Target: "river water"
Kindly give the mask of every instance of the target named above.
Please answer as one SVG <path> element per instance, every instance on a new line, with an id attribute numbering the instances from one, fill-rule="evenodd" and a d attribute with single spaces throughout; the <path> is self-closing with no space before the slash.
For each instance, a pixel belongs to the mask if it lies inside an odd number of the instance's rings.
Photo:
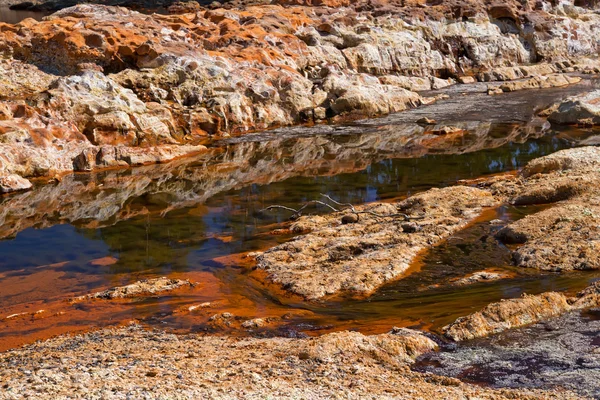
<path id="1" fill-rule="evenodd" d="M 600 277 L 600 273 L 542 274 L 513 268 L 508 250 L 492 238 L 497 226 L 492 220 L 512 221 L 535 210 L 530 207 L 504 207 L 488 211 L 474 224 L 424 255 L 408 277 L 386 285 L 367 299 L 338 299 L 320 303 L 307 303 L 264 281 L 245 255 L 287 241 L 291 235 L 272 232 L 288 225 L 289 213 L 260 211 L 272 203 L 294 207 L 325 193 L 342 202 L 389 201 L 434 187 L 450 186 L 460 180 L 518 170 L 530 160 L 566 148 L 596 142 L 599 132 L 592 129 L 554 129 L 534 117 L 535 110 L 569 94 L 589 90 L 598 83 L 588 81 L 574 87 L 488 97 L 475 85 L 468 97 L 454 88 L 449 101 L 385 118 L 348 124 L 284 129 L 211 143 L 209 153 L 163 165 L 67 176 L 57 183 L 37 183 L 33 191 L 0 198 L 0 348 L 7 348 L 48 336 L 137 320 L 150 325 L 182 331 L 214 331 L 207 318 L 216 313 L 229 312 L 245 318 L 284 316 L 284 323 L 272 329 L 253 333 L 264 335 L 312 335 L 342 329 L 355 329 L 368 333 L 386 332 L 393 326 L 409 326 L 437 332 L 441 326 L 499 299 L 554 290 L 576 291 Z M 68 303 L 70 297 L 159 275 L 198 281 L 196 288 L 170 295 L 114 302 Z M 466 130 L 467 134 L 442 136 L 424 135 L 416 120 L 425 115 Z M 456 279 L 488 267 L 505 272 L 511 279 L 460 287 L 452 284 Z M 189 306 L 211 303 L 204 312 L 187 312 Z M 28 312 L 24 318 L 7 316 Z"/>

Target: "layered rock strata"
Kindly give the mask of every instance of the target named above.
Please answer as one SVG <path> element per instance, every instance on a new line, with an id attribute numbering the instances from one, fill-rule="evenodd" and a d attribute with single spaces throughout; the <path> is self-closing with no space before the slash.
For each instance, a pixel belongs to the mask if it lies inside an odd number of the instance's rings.
<path id="1" fill-rule="evenodd" d="M 585 57 L 595 57 L 599 49 L 595 34 L 600 18 L 593 10 L 563 2 L 509 2 L 498 6 L 484 2 L 431 4 L 363 1 L 355 2 L 274 2 L 270 4 L 232 3 L 225 8 L 180 7 L 179 11 L 196 11 L 174 15 L 147 15 L 116 7 L 80 5 L 62 10 L 40 22 L 28 19 L 14 25 L 0 23 L 0 51 L 3 55 L 0 97 L 0 175 L 43 176 L 67 171 L 160 162 L 203 149 L 196 145 L 208 135 L 236 133 L 321 120 L 343 114 L 370 116 L 400 111 L 430 101 L 416 91 L 442 88 L 456 82 L 501 81 L 527 78 L 525 87 L 540 87 L 551 81 L 568 85 L 569 79 L 543 79 L 539 76 L 578 70 L 593 72 L 596 64 Z"/>

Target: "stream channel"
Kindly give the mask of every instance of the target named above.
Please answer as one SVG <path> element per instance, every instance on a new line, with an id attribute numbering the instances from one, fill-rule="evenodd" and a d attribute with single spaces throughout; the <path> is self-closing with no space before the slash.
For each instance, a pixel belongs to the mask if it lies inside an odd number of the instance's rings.
<path id="1" fill-rule="evenodd" d="M 600 86 L 595 80 L 585 79 L 582 83 L 566 88 L 516 92 L 493 97 L 485 94 L 485 85 L 461 85 L 446 91 L 450 98 L 429 106 L 386 117 L 338 125 L 286 128 L 211 142 L 207 153 L 167 164 L 129 169 L 67 175 L 57 182 L 37 182 L 33 190 L 0 198 L 0 350 L 59 334 L 136 321 L 146 325 L 183 332 L 208 332 L 263 336 L 279 335 L 297 337 L 353 328 L 364 333 L 383 333 L 395 326 L 411 327 L 437 333 L 442 326 L 500 299 L 551 291 L 575 292 L 600 277 L 600 272 L 544 273 L 512 267 L 510 251 L 493 238 L 494 230 L 535 210 L 531 207 L 505 206 L 486 212 L 482 218 L 424 255 L 406 277 L 386 285 L 367 298 L 339 298 L 316 303 L 305 302 L 268 283 L 253 268 L 246 253 L 264 250 L 290 239 L 292 235 L 274 233 L 288 225 L 290 212 L 260 210 L 272 204 L 296 207 L 325 193 L 343 203 L 391 201 L 431 188 L 452 185 L 462 180 L 519 170 L 532 159 L 570 147 L 600 143 L 600 132 L 593 129 L 557 128 L 534 116 L 537 110 L 571 94 L 585 92 Z M 508 387 L 565 385 L 590 396 L 600 396 L 600 345 L 597 315 L 568 315 L 550 328 L 544 324 L 459 346 L 444 343 L 441 352 L 420 359 L 415 369 L 458 377 L 479 384 Z M 70 304 L 68 298 L 161 275 L 199 282 L 191 291 L 119 301 Z M 225 311 L 244 318 L 283 317 L 278 325 L 249 331 L 211 324 L 208 317 Z M 566 343 L 568 356 L 558 361 L 548 357 L 544 343 L 564 343 L 569 326 L 578 326 L 581 338 L 577 345 Z M 507 279 L 458 287 L 455 280 L 485 268 L 505 272 Z M 426 135 L 416 121 L 425 116 L 466 131 L 463 135 Z M 587 369 L 588 375 L 574 373 L 578 368 Z M 309 212 L 324 213 L 328 210 L 318 207 Z M 197 312 L 189 312 L 189 307 L 201 304 Z M 26 318 L 6 317 L 30 312 Z"/>

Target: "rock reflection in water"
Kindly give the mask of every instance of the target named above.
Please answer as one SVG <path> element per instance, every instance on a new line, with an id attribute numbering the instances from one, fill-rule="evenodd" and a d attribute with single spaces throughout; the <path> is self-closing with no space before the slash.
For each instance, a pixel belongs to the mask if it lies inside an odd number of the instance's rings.
<path id="1" fill-rule="evenodd" d="M 543 128 L 537 124 L 496 124 L 467 122 L 460 126 L 467 131 L 459 135 L 437 136 L 423 133 L 423 128 L 414 124 L 384 126 L 375 131 L 362 134 L 334 134 L 229 144 L 193 159 L 184 159 L 166 164 L 125 170 L 66 176 L 56 184 L 40 185 L 33 191 L 0 198 L 0 238 L 10 237 L 29 227 L 42 228 L 64 223 L 86 228 L 106 226 L 150 212 L 163 216 L 171 210 L 203 204 L 221 193 L 249 188 L 238 197 L 251 195 L 259 185 L 263 196 L 274 188 L 277 194 L 283 189 L 288 194 L 277 200 L 290 205 L 320 192 L 332 192 L 341 199 L 358 203 L 393 197 L 466 178 L 518 168 L 530 159 L 572 145 L 566 137 L 558 136 L 531 141 L 543 135 Z M 469 157 L 435 157 L 435 155 L 459 155 L 469 153 Z M 262 208 L 264 204 L 255 204 L 253 208 Z M 271 186 L 279 181 L 281 186 Z M 288 192 L 296 192 L 291 198 Z"/>
<path id="2" fill-rule="evenodd" d="M 453 350 L 427 354 L 421 358 L 413 369 L 420 371 L 455 377 L 468 382 L 486 384 L 496 387 L 527 388 L 546 388 L 561 387 L 591 398 L 600 398 L 600 380 L 598 374 L 600 367 L 600 320 L 590 315 L 574 312 L 550 321 L 519 329 L 512 330 L 486 339 L 474 340 Z"/>
<path id="3" fill-rule="evenodd" d="M 437 136 L 423 133 L 423 129 L 413 124 L 384 126 L 361 134 L 341 132 L 321 135 L 285 137 L 261 142 L 233 141 L 194 159 L 178 160 L 169 164 L 99 173 L 70 175 L 55 183 L 38 185 L 34 190 L 0 198 L 0 271 L 5 285 L 16 290 L 1 290 L 0 306 L 6 315 L 40 308 L 64 311 L 64 299 L 113 286 L 121 286 L 146 277 L 166 276 L 193 280 L 202 283 L 191 295 L 155 298 L 129 304 L 105 304 L 81 305 L 57 317 L 50 312 L 30 320 L 0 321 L 0 336 L 5 343 L 20 343 L 24 340 L 81 328 L 136 319 L 187 330 L 204 329 L 209 313 L 230 312 L 252 318 L 284 314 L 307 305 L 252 276 L 239 254 L 267 248 L 288 239 L 289 235 L 273 235 L 271 231 L 282 226 L 288 215 L 284 213 L 265 214 L 258 211 L 269 204 L 296 205 L 326 192 L 342 201 L 355 203 L 394 198 L 437 186 L 444 186 L 462 179 L 519 168 L 530 159 L 573 145 L 586 134 L 545 134 L 538 124 L 493 124 L 468 122 L 460 135 Z M 407 325 L 406 314 L 393 312 L 388 304 L 387 311 L 356 313 L 351 319 L 318 309 L 286 321 L 306 332 L 355 327 L 381 332 L 394 325 Z M 212 302 L 214 306 L 200 313 L 178 312 L 203 302 Z M 381 317 L 375 325 L 368 315 Z M 464 304 L 464 298 L 451 300 Z M 360 318 L 362 325 L 353 323 Z"/>

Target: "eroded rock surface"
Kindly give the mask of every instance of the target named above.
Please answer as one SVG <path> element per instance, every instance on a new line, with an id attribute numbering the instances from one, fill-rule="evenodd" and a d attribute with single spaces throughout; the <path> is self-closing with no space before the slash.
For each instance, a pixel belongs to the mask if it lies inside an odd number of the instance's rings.
<path id="1" fill-rule="evenodd" d="M 150 295 L 173 290 L 183 287 L 193 286 L 193 283 L 187 280 L 171 279 L 165 277 L 149 279 L 139 281 L 125 286 L 115 287 L 99 292 L 74 298 L 70 302 L 79 302 L 94 299 L 118 299 L 135 297 L 143 295 Z"/>
<path id="2" fill-rule="evenodd" d="M 409 371 L 408 365 L 419 355 L 436 348 L 434 341 L 417 332 L 403 329 L 395 330 L 388 334 L 365 336 L 356 332 L 340 332 L 309 339 L 260 339 L 170 334 L 133 327 L 108 329 L 73 337 L 64 336 L 0 354 L 0 378 L 4 385 L 0 399 L 27 397 L 72 397 L 129 396 L 153 399 L 177 396 L 183 398 L 300 398 L 325 399 L 343 395 L 352 398 L 458 398 L 473 397 L 498 400 L 511 398 L 530 399 L 548 398 L 575 399 L 575 395 L 566 391 L 512 390 L 494 390 L 463 384 L 457 379 L 423 375 Z M 35 371 L 16 367 L 32 363 L 38 367 Z"/>
<path id="3" fill-rule="evenodd" d="M 321 216 L 300 218 L 291 228 L 297 232 L 310 232 L 265 252 L 257 258 L 259 268 L 266 271 L 271 280 L 282 285 L 288 290 L 312 300 L 335 294 L 348 293 L 368 294 L 386 282 L 396 278 L 406 271 L 419 252 L 434 245 L 465 226 L 479 215 L 484 208 L 497 203 L 490 193 L 475 188 L 456 186 L 443 189 L 433 189 L 395 204 L 373 204 L 359 207 L 359 222 L 344 225 L 341 220 L 344 212 Z"/>
<path id="4" fill-rule="evenodd" d="M 358 1 L 261 2 L 241 0 L 208 7 L 182 5 L 172 8 L 176 15 L 146 15 L 123 8 L 86 4 L 64 9 L 42 21 L 27 19 L 17 24 L 0 24 L 0 43 L 2 82 L 0 101 L 0 175 L 17 174 L 24 177 L 51 175 L 59 172 L 164 161 L 203 149 L 194 145 L 210 136 L 245 132 L 327 119 L 338 115 L 369 116 L 399 111 L 435 100 L 415 92 L 423 90 L 438 89 L 460 82 L 525 80 L 505 89 L 565 85 L 575 80 L 556 73 L 576 71 L 594 71 L 598 45 L 595 36 L 600 18 L 591 8 L 563 2 L 510 2 L 500 7 L 476 0 L 468 4 L 420 4 L 393 0 L 382 2 Z"/>
<path id="5" fill-rule="evenodd" d="M 508 194 L 509 201 L 516 205 L 545 204 L 557 203 L 544 210 L 527 216 L 501 229 L 496 236 L 506 244 L 520 244 L 513 252 L 514 263 L 521 266 L 553 271 L 587 270 L 600 268 L 598 253 L 600 241 L 600 231 L 598 227 L 600 222 L 600 149 L 595 147 L 584 147 L 575 149 L 565 150 L 531 161 L 514 180 L 497 184 L 509 189 Z"/>
<path id="6" fill-rule="evenodd" d="M 482 310 L 465 317 L 460 318 L 442 329 L 445 335 L 455 341 L 460 341 L 483 337 L 511 329 L 547 320 L 564 314 L 570 311 L 600 306 L 600 282 L 596 282 L 574 297 L 570 297 L 562 293 L 552 292 L 543 293 L 539 295 L 525 295 L 517 299 L 504 300 L 488 305 Z"/>

